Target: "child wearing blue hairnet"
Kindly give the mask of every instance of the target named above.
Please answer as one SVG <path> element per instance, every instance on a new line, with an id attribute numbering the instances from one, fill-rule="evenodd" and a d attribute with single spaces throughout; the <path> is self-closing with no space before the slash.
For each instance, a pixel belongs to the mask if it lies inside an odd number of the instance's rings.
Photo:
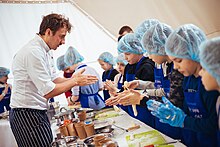
<path id="1" fill-rule="evenodd" d="M 72 96 L 67 99 L 69 99 L 69 103 L 74 103 L 79 100 L 82 107 L 83 108 L 91 108 L 95 110 L 99 110 L 105 107 L 105 106 L 104 102 L 102 98 L 98 93 L 103 87 L 103 85 L 100 78 L 98 73 L 91 67 L 81 62 L 84 60 L 83 56 L 79 54 L 79 53 L 75 48 L 71 47 L 70 46 L 63 57 L 62 55 L 59 59 L 58 57 L 59 60 L 63 60 L 63 66 L 60 68 L 58 69 L 63 69 L 64 72 L 69 73 L 73 73 L 73 76 L 77 76 L 77 73 L 80 72 L 81 69 L 85 69 L 86 70 L 82 73 L 84 74 L 88 74 L 96 76 L 98 79 L 99 80 L 95 83 L 90 85 L 82 86 L 76 86 L 71 89 L 72 93 Z M 74 70 L 74 74 L 73 72 Z"/>
<path id="2" fill-rule="evenodd" d="M 8 77 L 9 72 L 10 74 L 10 70 L 4 67 L 0 67 L 0 113 L 3 113 L 5 111 L 4 108 L 5 106 L 6 110 L 10 110 L 11 109 L 9 105 L 10 104 L 11 90 L 11 85 L 7 83 Z"/>
<path id="3" fill-rule="evenodd" d="M 206 38 L 204 32 L 194 25 L 190 24 L 185 25 L 181 26 L 171 33 L 168 38 L 166 43 L 165 48 L 166 53 L 173 62 L 174 64 L 174 69 L 176 69 L 185 76 L 183 84 L 184 97 L 184 101 L 183 110 L 173 105 L 169 100 L 164 97 L 162 98 L 163 102 L 159 104 L 157 108 L 152 111 L 152 114 L 159 118 L 161 122 L 166 123 L 170 125 L 175 127 L 179 127 L 183 128 L 182 131 L 183 139 L 183 143 L 190 147 L 199 146 L 217 146 L 217 138 L 216 134 L 217 130 L 217 117 L 215 109 L 215 106 L 218 95 L 218 91 L 206 91 L 201 81 L 201 77 L 199 76 L 199 72 L 201 68 L 199 54 L 199 46 Z M 153 107 L 154 100 L 149 100 L 147 103 L 149 108 Z"/>
<path id="4" fill-rule="evenodd" d="M 109 91 L 107 90 L 105 82 L 108 80 L 114 81 L 114 77 L 118 74 L 118 71 L 113 67 L 115 64 L 115 60 L 112 54 L 108 52 L 105 52 L 103 53 L 98 57 L 98 61 L 101 67 L 104 71 L 102 75 L 102 80 L 104 84 L 104 91 L 103 89 L 104 100 L 106 100 L 111 97 L 110 96 Z"/>
<path id="5" fill-rule="evenodd" d="M 66 78 L 71 78 L 74 72 L 75 71 L 68 71 L 68 73 L 63 70 L 66 68 L 67 68 L 67 66 L 64 62 L 64 55 L 63 55 L 57 58 L 57 66 L 58 70 L 60 70 L 64 71 L 63 76 Z M 73 105 L 72 101 L 71 103 L 70 100 L 71 95 L 72 97 L 72 92 L 70 88 L 69 90 L 64 93 L 66 98 L 68 102 L 68 105 Z"/>
<path id="6" fill-rule="evenodd" d="M 134 33 L 128 33 L 119 41 L 118 48 L 118 52 L 123 53 L 124 53 L 126 59 L 128 63 L 125 68 L 124 75 L 124 81 L 130 82 L 131 81 L 139 79 L 142 80 L 154 82 L 154 62 L 150 59 L 148 57 L 144 57 L 143 55 L 146 51 L 142 46 L 140 42 L 137 38 Z M 141 99 L 131 99 L 131 101 L 127 99 L 125 99 L 122 101 L 120 101 L 120 98 L 126 95 L 129 95 L 129 93 L 135 93 L 135 95 L 139 95 L 141 93 L 133 91 L 127 90 L 126 90 L 123 92 L 118 94 L 118 96 L 114 97 L 107 101 L 106 102 L 107 105 L 113 105 L 117 103 L 128 106 L 128 114 L 137 119 L 151 126 L 154 126 L 154 120 L 150 117 L 153 117 L 147 109 L 144 103 L 141 102 L 142 96 Z M 135 117 L 134 111 L 131 105 L 135 103 L 136 104 L 137 114 Z M 134 100 L 137 102 L 130 102 Z"/>
<path id="7" fill-rule="evenodd" d="M 205 42 L 200 46 L 200 52 L 199 56 L 200 58 L 200 63 L 202 67 L 199 74 L 202 78 L 202 82 L 206 90 L 210 91 L 211 90 L 218 90 L 220 93 L 220 37 L 216 37 Z M 218 146 L 220 146 L 220 98 L 219 96 L 216 105 L 216 110 L 218 117 L 218 140 Z"/>
<path id="8" fill-rule="evenodd" d="M 153 89 L 149 89 L 148 83 L 147 82 L 139 81 L 135 81 L 130 83 L 130 86 L 135 85 L 141 88 L 144 88 L 146 93 L 149 97 L 148 99 L 153 99 L 161 101 L 162 96 L 166 96 L 175 106 L 182 108 L 183 106 L 183 99 L 184 99 L 182 87 L 183 79 L 183 75 L 178 72 L 178 70 L 173 69 L 173 63 L 171 59 L 169 59 L 169 58 L 165 51 L 165 44 L 168 37 L 172 32 L 173 31 L 170 26 L 167 25 L 163 23 L 159 23 L 155 25 L 151 27 L 150 27 L 148 31 L 146 31 L 142 38 L 142 44 L 143 46 L 146 50 L 149 56 L 155 63 L 154 74 L 155 80 Z M 156 129 L 165 134 L 173 138 L 177 139 L 181 139 L 181 129 L 176 127 L 173 127 L 168 124 L 160 123 L 159 119 L 155 118 L 155 129 Z"/>
<path id="9" fill-rule="evenodd" d="M 125 59 L 125 57 L 123 53 L 122 53 L 118 55 L 116 59 L 117 67 L 119 72 L 114 78 L 114 82 L 113 82 L 109 80 L 106 81 L 106 88 L 108 89 L 111 96 L 116 96 L 117 94 L 117 92 L 121 91 L 123 84 L 123 79 L 125 67 L 128 63 Z M 119 105 L 119 107 L 120 107 L 127 112 L 127 107 L 125 106 Z"/>
<path id="10" fill-rule="evenodd" d="M 143 35 L 147 32 L 145 31 L 148 31 L 150 27 L 151 27 L 161 22 L 158 21 L 160 20 L 154 19 L 149 19 L 145 20 L 139 24 L 135 30 L 135 35 L 137 39 L 141 42 L 142 42 Z"/>

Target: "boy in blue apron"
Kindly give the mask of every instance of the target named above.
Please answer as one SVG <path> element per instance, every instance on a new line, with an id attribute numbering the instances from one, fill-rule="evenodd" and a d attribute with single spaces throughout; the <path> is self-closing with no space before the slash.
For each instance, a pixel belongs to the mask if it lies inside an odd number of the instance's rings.
<path id="1" fill-rule="evenodd" d="M 114 77 L 118 74 L 118 71 L 113 67 L 115 64 L 115 60 L 112 54 L 108 52 L 105 52 L 103 53 L 99 56 L 98 61 L 101 67 L 104 71 L 102 75 L 102 80 L 104 84 L 104 91 L 103 89 L 104 100 L 108 100 L 106 99 L 110 98 L 110 95 L 108 91 L 105 87 L 105 83 L 107 79 L 108 80 L 114 81 Z"/>
<path id="2" fill-rule="evenodd" d="M 158 108 L 153 111 L 152 110 L 152 114 L 158 117 L 161 122 L 170 124 L 171 126 L 184 128 L 182 130 L 183 139 L 183 143 L 189 147 L 198 146 L 203 146 L 205 147 L 210 146 L 217 147 L 217 115 L 215 110 L 215 106 L 218 95 L 218 91 L 206 91 L 203 86 L 199 74 L 201 68 L 199 56 L 199 45 L 206 39 L 205 35 L 202 30 L 195 26 L 191 24 L 187 24 L 182 26 L 181 26 L 171 33 L 167 40 L 165 47 L 165 50 L 170 59 L 174 62 L 174 69 L 176 69 L 185 76 L 183 84 L 184 96 L 184 101 L 183 110 L 173 105 L 169 100 L 164 97 L 162 99 L 164 104 L 161 103 Z M 149 108 L 154 100 L 147 101 Z"/>
<path id="3" fill-rule="evenodd" d="M 79 100 L 82 107 L 83 108 L 91 108 L 95 110 L 99 110 L 105 107 L 104 101 L 103 101 L 102 97 L 98 94 L 99 90 L 103 88 L 103 86 L 101 80 L 102 79 L 99 79 L 99 74 L 92 68 L 83 63 L 81 63 L 84 59 L 75 48 L 71 47 L 70 46 L 64 56 L 64 63 L 68 66 L 63 70 L 67 73 L 71 73 L 74 71 L 73 75 L 78 73 L 80 70 L 78 69 L 82 69 L 85 68 L 85 72 L 82 74 L 88 74 L 97 76 L 99 80 L 96 83 L 90 85 L 84 86 L 76 86 L 72 88 L 72 97 L 68 98 L 70 99 L 69 101 L 73 103 Z"/>
<path id="4" fill-rule="evenodd" d="M 203 69 L 201 69 L 200 73 L 199 73 L 202 78 L 202 82 L 206 90 L 218 90 L 220 93 L 220 57 L 220 37 L 217 37 L 203 43 L 200 47 L 200 53 L 199 55 L 200 59 L 200 63 Z M 216 110 L 218 118 L 217 123 L 218 121 L 218 147 L 220 147 L 220 98 L 219 96 L 216 105 Z"/>
<path id="5" fill-rule="evenodd" d="M 3 113 L 4 112 L 4 108 L 5 106 L 6 110 L 10 110 L 11 109 L 9 105 L 10 104 L 11 90 L 11 85 L 7 84 L 8 76 L 9 72 L 10 73 L 9 69 L 8 69 L 4 67 L 0 67 L 0 113 Z"/>
<path id="6" fill-rule="evenodd" d="M 136 38 L 135 34 L 131 33 L 127 33 L 119 42 L 118 47 L 118 52 L 123 53 L 124 53 L 125 57 L 125 58 L 128 62 L 128 64 L 126 65 L 124 73 L 125 73 L 124 77 L 124 81 L 128 81 L 126 82 L 132 81 L 136 79 L 144 80 L 145 81 L 149 81 L 153 82 L 154 80 L 154 62 L 150 59 L 148 57 L 144 57 L 143 55 L 146 51 L 142 46 L 138 39 Z M 140 103 L 136 106 L 137 112 L 137 116 L 135 116 L 131 105 L 128 106 L 128 114 L 137 119 L 153 127 L 154 125 L 154 121 L 148 109 Z"/>
<path id="7" fill-rule="evenodd" d="M 168 37 L 171 33 L 173 31 L 170 26 L 167 25 L 162 23 L 160 23 L 151 27 L 144 35 L 142 39 L 142 44 L 145 49 L 146 49 L 148 54 L 149 54 L 149 58 L 151 58 L 156 63 L 154 71 L 155 81 L 154 86 L 155 84 L 155 89 L 146 89 L 147 94 L 149 95 L 151 99 L 157 98 L 155 100 L 161 101 L 162 96 L 166 96 L 175 106 L 182 108 L 183 106 L 183 101 L 184 97 L 182 88 L 183 78 L 184 76 L 177 71 L 178 70 L 173 70 L 173 64 L 172 60 L 170 60 L 165 51 L 165 44 Z M 156 129 L 165 134 L 175 139 L 181 139 L 181 129 L 177 127 L 173 127 L 168 124 L 162 123 L 160 122 L 158 118 L 155 118 L 155 129 Z"/>

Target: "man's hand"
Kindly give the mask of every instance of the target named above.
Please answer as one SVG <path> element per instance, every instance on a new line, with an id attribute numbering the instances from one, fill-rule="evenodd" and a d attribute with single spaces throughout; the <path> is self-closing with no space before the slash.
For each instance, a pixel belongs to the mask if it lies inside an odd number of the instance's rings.
<path id="1" fill-rule="evenodd" d="M 84 69 L 82 69 L 82 70 L 72 76 L 72 77 L 76 83 L 76 85 L 81 86 L 89 85 L 94 83 L 98 81 L 98 78 L 96 76 L 90 75 L 85 75 L 81 74 L 86 70 Z"/>

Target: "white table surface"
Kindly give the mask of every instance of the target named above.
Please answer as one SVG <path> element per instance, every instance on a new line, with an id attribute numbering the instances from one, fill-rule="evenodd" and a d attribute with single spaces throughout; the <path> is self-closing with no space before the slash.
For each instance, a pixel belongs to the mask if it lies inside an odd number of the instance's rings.
<path id="1" fill-rule="evenodd" d="M 128 145 L 126 140 L 125 137 L 132 134 L 135 134 L 144 132 L 154 130 L 154 129 L 145 124 L 138 120 L 133 118 L 126 113 L 124 111 L 120 113 L 124 114 L 116 117 L 109 118 L 112 119 L 113 119 L 115 125 L 119 126 L 119 127 L 127 129 L 127 128 L 132 127 L 133 123 L 141 125 L 140 126 L 140 128 L 132 131 L 126 132 L 121 129 L 114 127 L 114 125 L 112 126 L 114 129 L 114 135 L 113 139 L 118 142 L 119 147 L 127 147 Z M 56 125 L 56 123 L 53 123 L 52 126 L 53 135 L 55 135 L 58 128 Z M 167 142 L 173 141 L 175 140 L 161 133 L 164 138 Z M 185 145 L 179 142 L 172 144 L 173 145 L 176 147 L 185 147 Z"/>
<path id="2" fill-rule="evenodd" d="M 118 127 L 126 128 L 126 129 L 132 126 L 134 124 L 132 123 L 139 124 L 140 126 L 140 128 L 132 131 L 126 132 L 116 128 L 114 128 L 115 130 L 114 138 L 118 143 L 120 147 L 124 147 L 128 146 L 125 137 L 132 134 L 136 134 L 148 131 L 155 130 L 142 122 L 134 118 L 133 118 L 126 113 L 125 113 L 122 115 L 117 117 L 111 118 L 115 121 L 115 125 L 120 126 Z M 173 141 L 175 140 L 161 133 L 164 138 L 167 142 Z M 179 142 L 172 144 L 176 147 L 184 147 L 186 146 Z"/>
<path id="3" fill-rule="evenodd" d="M 0 140 L 0 147 L 17 147 L 17 144 L 13 134 L 11 130 L 9 121 L 6 119 L 1 119 L 0 122 L 0 133 L 1 131 Z"/>

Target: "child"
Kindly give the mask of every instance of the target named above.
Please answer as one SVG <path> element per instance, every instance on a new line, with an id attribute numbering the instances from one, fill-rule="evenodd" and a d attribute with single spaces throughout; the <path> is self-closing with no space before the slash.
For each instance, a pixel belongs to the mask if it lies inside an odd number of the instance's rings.
<path id="1" fill-rule="evenodd" d="M 9 72 L 10 73 L 9 69 L 8 69 L 4 67 L 0 67 L 0 94 L 1 92 L 0 97 L 0 113 L 3 113 L 5 111 L 4 108 L 5 107 L 8 112 L 11 109 L 9 105 L 10 104 L 11 90 L 11 85 L 7 84 L 8 76 Z"/>
<path id="2" fill-rule="evenodd" d="M 201 82 L 201 78 L 198 74 L 201 68 L 199 56 L 199 45 L 206 39 L 205 35 L 202 30 L 195 26 L 191 24 L 188 24 L 181 26 L 177 29 L 169 36 L 165 46 L 165 50 L 169 57 L 174 63 L 174 69 L 176 69 L 185 76 L 183 84 L 184 96 L 184 103 L 183 110 L 175 106 L 168 100 L 164 96 L 162 99 L 164 103 L 159 104 L 159 107 L 154 109 L 152 112 L 152 114 L 158 117 L 161 122 L 170 124 L 171 126 L 178 127 L 182 127 L 183 142 L 188 146 L 216 146 L 217 144 L 216 134 L 217 128 L 217 117 L 216 112 L 214 108 L 218 95 L 218 91 L 207 92 Z M 149 100 L 147 103 L 149 108 L 155 107 L 151 103 L 155 101 L 154 100 Z"/>
<path id="3" fill-rule="evenodd" d="M 66 78 L 71 78 L 74 72 L 74 71 L 67 73 L 63 70 L 66 68 L 67 68 L 67 66 L 64 62 L 64 55 L 63 55 L 57 58 L 57 66 L 58 70 L 60 70 L 64 71 L 63 76 Z M 70 88 L 69 90 L 65 92 L 65 95 L 68 102 L 68 105 L 73 105 L 72 101 L 71 103 L 70 100 L 71 95 L 72 97 L 72 92 Z"/>
<path id="4" fill-rule="evenodd" d="M 148 31 L 148 29 L 152 26 L 156 25 L 156 24 L 160 23 L 159 20 L 155 19 L 146 19 L 148 20 L 144 20 L 141 24 L 139 24 L 135 30 L 135 35 L 140 42 L 142 42 L 142 38 L 146 31 Z"/>
<path id="5" fill-rule="evenodd" d="M 200 53 L 199 55 L 200 59 L 200 63 L 202 67 L 202 68 L 199 74 L 202 78 L 202 82 L 206 90 L 218 90 L 220 93 L 220 37 L 217 37 L 203 43 L 200 47 Z M 220 146 L 220 98 L 219 96 L 216 105 L 216 109 L 218 117 L 218 128 L 219 126 L 218 133 L 218 146 Z"/>
<path id="6" fill-rule="evenodd" d="M 75 48 L 71 47 L 70 46 L 64 56 L 64 63 L 66 64 L 66 68 L 64 68 L 64 71 L 67 73 L 72 73 L 74 70 L 73 76 L 77 74 L 80 70 L 78 69 L 82 69 L 84 68 L 85 70 L 83 74 L 87 74 L 94 75 L 99 78 L 98 82 L 95 83 L 90 85 L 84 86 L 76 86 L 72 88 L 72 95 L 69 99 L 70 102 L 75 103 L 79 98 L 80 103 L 83 108 L 91 108 L 95 110 L 100 110 L 100 109 L 105 107 L 104 101 L 103 101 L 102 97 L 98 94 L 99 90 L 103 88 L 103 86 L 101 80 L 99 77 L 98 73 L 92 68 L 83 63 L 80 63 L 84 60 L 83 56 L 81 56 Z"/>
<path id="7" fill-rule="evenodd" d="M 110 94 L 114 96 L 118 95 L 117 94 L 117 92 L 121 91 L 123 84 L 123 79 L 125 67 L 128 63 L 125 59 L 125 57 L 123 53 L 121 53 L 121 55 L 120 53 L 116 59 L 117 66 L 118 68 L 119 74 L 116 75 L 114 79 L 114 82 L 108 80 L 106 83 L 107 89 L 108 89 Z M 127 107 L 125 106 L 119 105 L 119 107 L 120 107 L 125 111 L 127 112 Z"/>
<path id="8" fill-rule="evenodd" d="M 124 81 L 131 81 L 137 79 L 148 81 L 154 81 L 154 62 L 147 57 L 142 56 L 146 51 L 142 46 L 138 39 L 136 37 L 134 33 L 127 33 L 119 42 L 118 47 L 118 51 L 125 54 L 125 59 L 126 59 L 128 63 L 125 68 L 124 74 Z M 153 117 L 152 116 L 146 107 L 142 106 L 142 104 L 138 103 L 140 104 L 136 106 L 137 110 L 137 116 L 135 116 L 131 105 L 128 106 L 128 114 L 151 126 L 153 126 L 154 122 L 151 117 Z"/>
<path id="9" fill-rule="evenodd" d="M 105 52 L 103 53 L 99 56 L 98 61 L 101 66 L 101 67 L 104 71 L 102 75 L 102 81 L 105 82 L 107 81 L 105 80 L 109 80 L 114 81 L 114 77 L 118 74 L 118 71 L 112 67 L 116 64 L 115 63 L 114 58 L 112 54 L 108 52 Z M 110 98 L 110 94 L 109 94 L 108 90 L 104 89 L 103 92 L 104 96 L 104 100 L 108 100 L 106 99 Z"/>
<path id="10" fill-rule="evenodd" d="M 119 31 L 118 34 L 119 35 L 118 38 L 118 43 L 122 37 L 126 34 L 129 33 L 133 33 L 133 31 L 131 27 L 129 26 L 122 26 Z"/>
<path id="11" fill-rule="evenodd" d="M 154 82 L 155 86 L 156 89 L 146 89 L 147 94 L 152 98 L 157 97 L 155 98 L 160 100 L 162 96 L 166 96 L 175 106 L 182 108 L 183 106 L 183 98 L 184 98 L 182 89 L 183 75 L 178 72 L 177 70 L 173 70 L 173 63 L 169 58 L 165 51 L 165 44 L 168 37 L 171 33 L 173 31 L 170 26 L 167 25 L 162 23 L 160 23 L 153 26 L 143 35 L 142 42 L 143 47 L 146 49 L 148 54 L 149 54 L 149 58 L 151 58 L 156 63 L 154 71 L 155 83 Z M 181 139 L 181 129 L 179 128 L 170 126 L 170 125 L 159 122 L 159 119 L 155 118 L 155 128 L 161 132 L 173 138 L 177 139 Z"/>

